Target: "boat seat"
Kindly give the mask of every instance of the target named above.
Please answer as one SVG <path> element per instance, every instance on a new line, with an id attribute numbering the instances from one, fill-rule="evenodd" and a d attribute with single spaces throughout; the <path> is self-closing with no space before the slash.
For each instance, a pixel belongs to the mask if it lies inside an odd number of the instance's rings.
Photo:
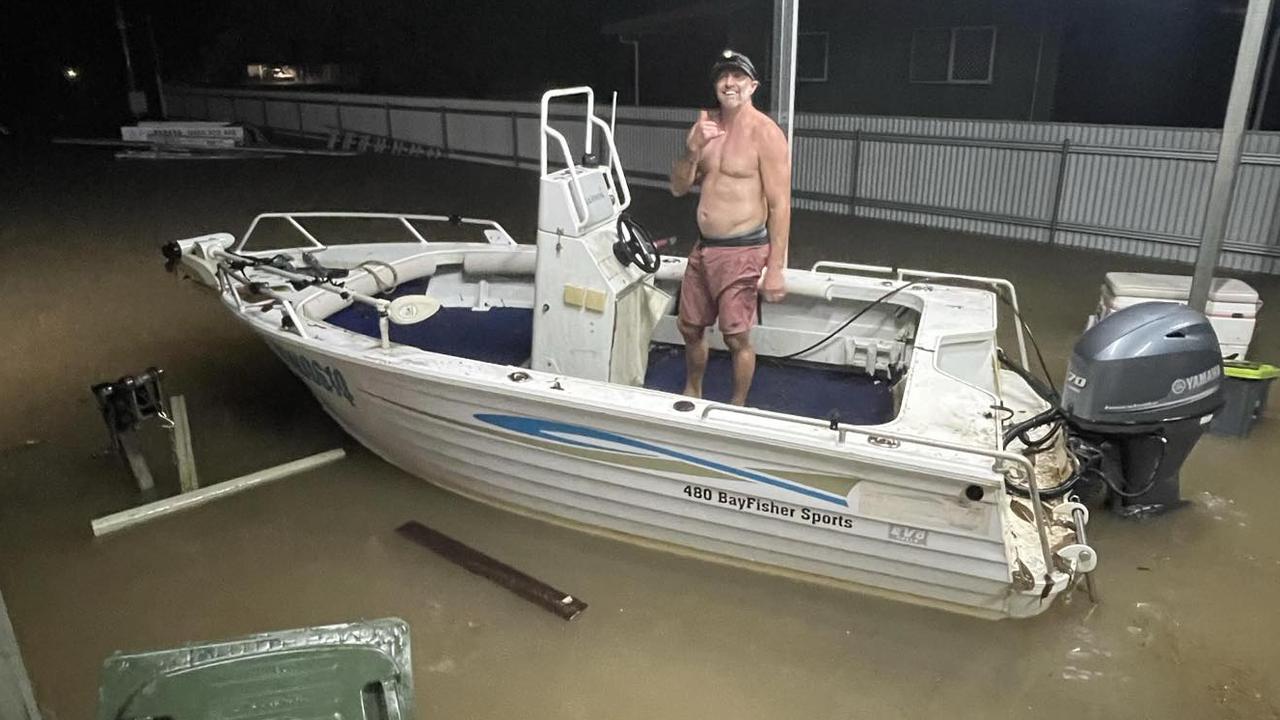
<path id="1" fill-rule="evenodd" d="M 463 268 L 465 274 L 473 275 L 534 276 L 536 266 L 536 252 L 531 248 L 526 252 L 473 252 L 466 255 L 463 260 Z"/>

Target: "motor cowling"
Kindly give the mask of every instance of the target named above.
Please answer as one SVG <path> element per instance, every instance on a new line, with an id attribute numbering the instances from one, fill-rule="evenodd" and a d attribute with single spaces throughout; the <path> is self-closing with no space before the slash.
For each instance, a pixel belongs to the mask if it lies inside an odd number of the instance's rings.
<path id="1" fill-rule="evenodd" d="M 1060 405 L 1072 432 L 1079 457 L 1106 479 L 1111 508 L 1125 515 L 1160 511 L 1180 503 L 1178 471 L 1222 403 L 1222 372 L 1220 351 L 1214 330 L 1204 315 L 1185 306 L 1169 303 L 1142 303 L 1111 314 L 1091 328 L 1076 342 L 1068 367 Z"/>

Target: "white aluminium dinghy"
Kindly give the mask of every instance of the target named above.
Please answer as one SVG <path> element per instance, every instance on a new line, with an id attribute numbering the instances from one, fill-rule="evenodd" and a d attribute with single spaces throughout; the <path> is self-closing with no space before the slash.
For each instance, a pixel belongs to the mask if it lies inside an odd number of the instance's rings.
<path id="1" fill-rule="evenodd" d="M 242 238 L 223 233 L 176 241 L 165 249 L 172 265 L 218 292 L 224 306 L 262 338 L 310 388 L 326 411 L 353 437 L 393 464 L 443 487 L 506 508 L 582 528 L 980 616 L 1027 617 L 1041 612 L 1097 562 L 1084 537 L 1085 507 L 1044 489 L 1061 487 L 1076 466 L 1062 436 L 1005 440 L 1007 429 L 1050 408 L 1021 375 L 997 361 L 997 293 L 1017 302 L 1011 285 L 1000 280 L 825 262 L 806 270 L 786 270 L 786 301 L 764 305 L 752 337 L 760 361 L 747 408 L 728 404 L 724 353 L 714 353 L 707 375 L 707 400 L 682 397 L 683 355 L 673 306 L 686 261 L 664 256 L 626 212 L 631 196 L 609 125 L 597 117 L 590 88 L 547 92 L 541 104 L 542 157 L 537 244 L 520 246 L 495 222 L 444 216 L 359 213 L 269 213 L 257 217 Z M 586 108 L 585 121 L 560 130 L 549 123 L 549 101 L 568 97 Z M 548 167 L 548 140 L 554 141 L 563 168 Z M 604 165 L 591 160 L 596 139 L 608 154 Z M 575 163 L 570 140 L 587 154 Z M 725 348 L 712 329 L 712 351 Z M 1021 326 L 1016 334 L 1025 368 Z"/>

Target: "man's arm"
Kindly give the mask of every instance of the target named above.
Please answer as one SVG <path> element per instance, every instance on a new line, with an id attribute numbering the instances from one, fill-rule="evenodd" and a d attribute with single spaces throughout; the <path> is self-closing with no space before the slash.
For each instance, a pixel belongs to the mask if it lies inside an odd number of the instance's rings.
<path id="1" fill-rule="evenodd" d="M 675 161 L 670 178 L 670 189 L 673 195 L 678 197 L 684 195 L 700 180 L 699 167 L 702 151 L 710 140 L 725 133 L 711 117 L 706 110 L 702 108 L 697 119 L 687 135 L 685 153 Z"/>
<path id="2" fill-rule="evenodd" d="M 698 181 L 698 167 L 700 159 L 700 153 L 686 148 L 685 153 L 674 162 L 670 178 L 670 190 L 673 196 L 679 197 L 685 195 Z"/>
<path id="3" fill-rule="evenodd" d="M 785 297 L 785 283 L 783 272 L 787 264 L 791 208 L 791 160 L 786 138 L 780 127 L 771 121 L 766 121 L 757 126 L 759 165 L 764 193 L 768 208 L 767 228 L 770 240 L 770 252 L 761 286 L 761 290 L 767 300 L 777 301 Z"/>

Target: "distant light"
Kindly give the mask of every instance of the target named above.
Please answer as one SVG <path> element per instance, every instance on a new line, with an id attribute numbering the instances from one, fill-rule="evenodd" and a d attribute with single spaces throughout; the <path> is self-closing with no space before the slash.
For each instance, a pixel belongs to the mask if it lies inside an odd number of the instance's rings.
<path id="1" fill-rule="evenodd" d="M 80 72 L 78 68 L 68 66 L 63 68 L 62 74 L 67 81 L 72 82 L 79 80 L 80 76 Z"/>

